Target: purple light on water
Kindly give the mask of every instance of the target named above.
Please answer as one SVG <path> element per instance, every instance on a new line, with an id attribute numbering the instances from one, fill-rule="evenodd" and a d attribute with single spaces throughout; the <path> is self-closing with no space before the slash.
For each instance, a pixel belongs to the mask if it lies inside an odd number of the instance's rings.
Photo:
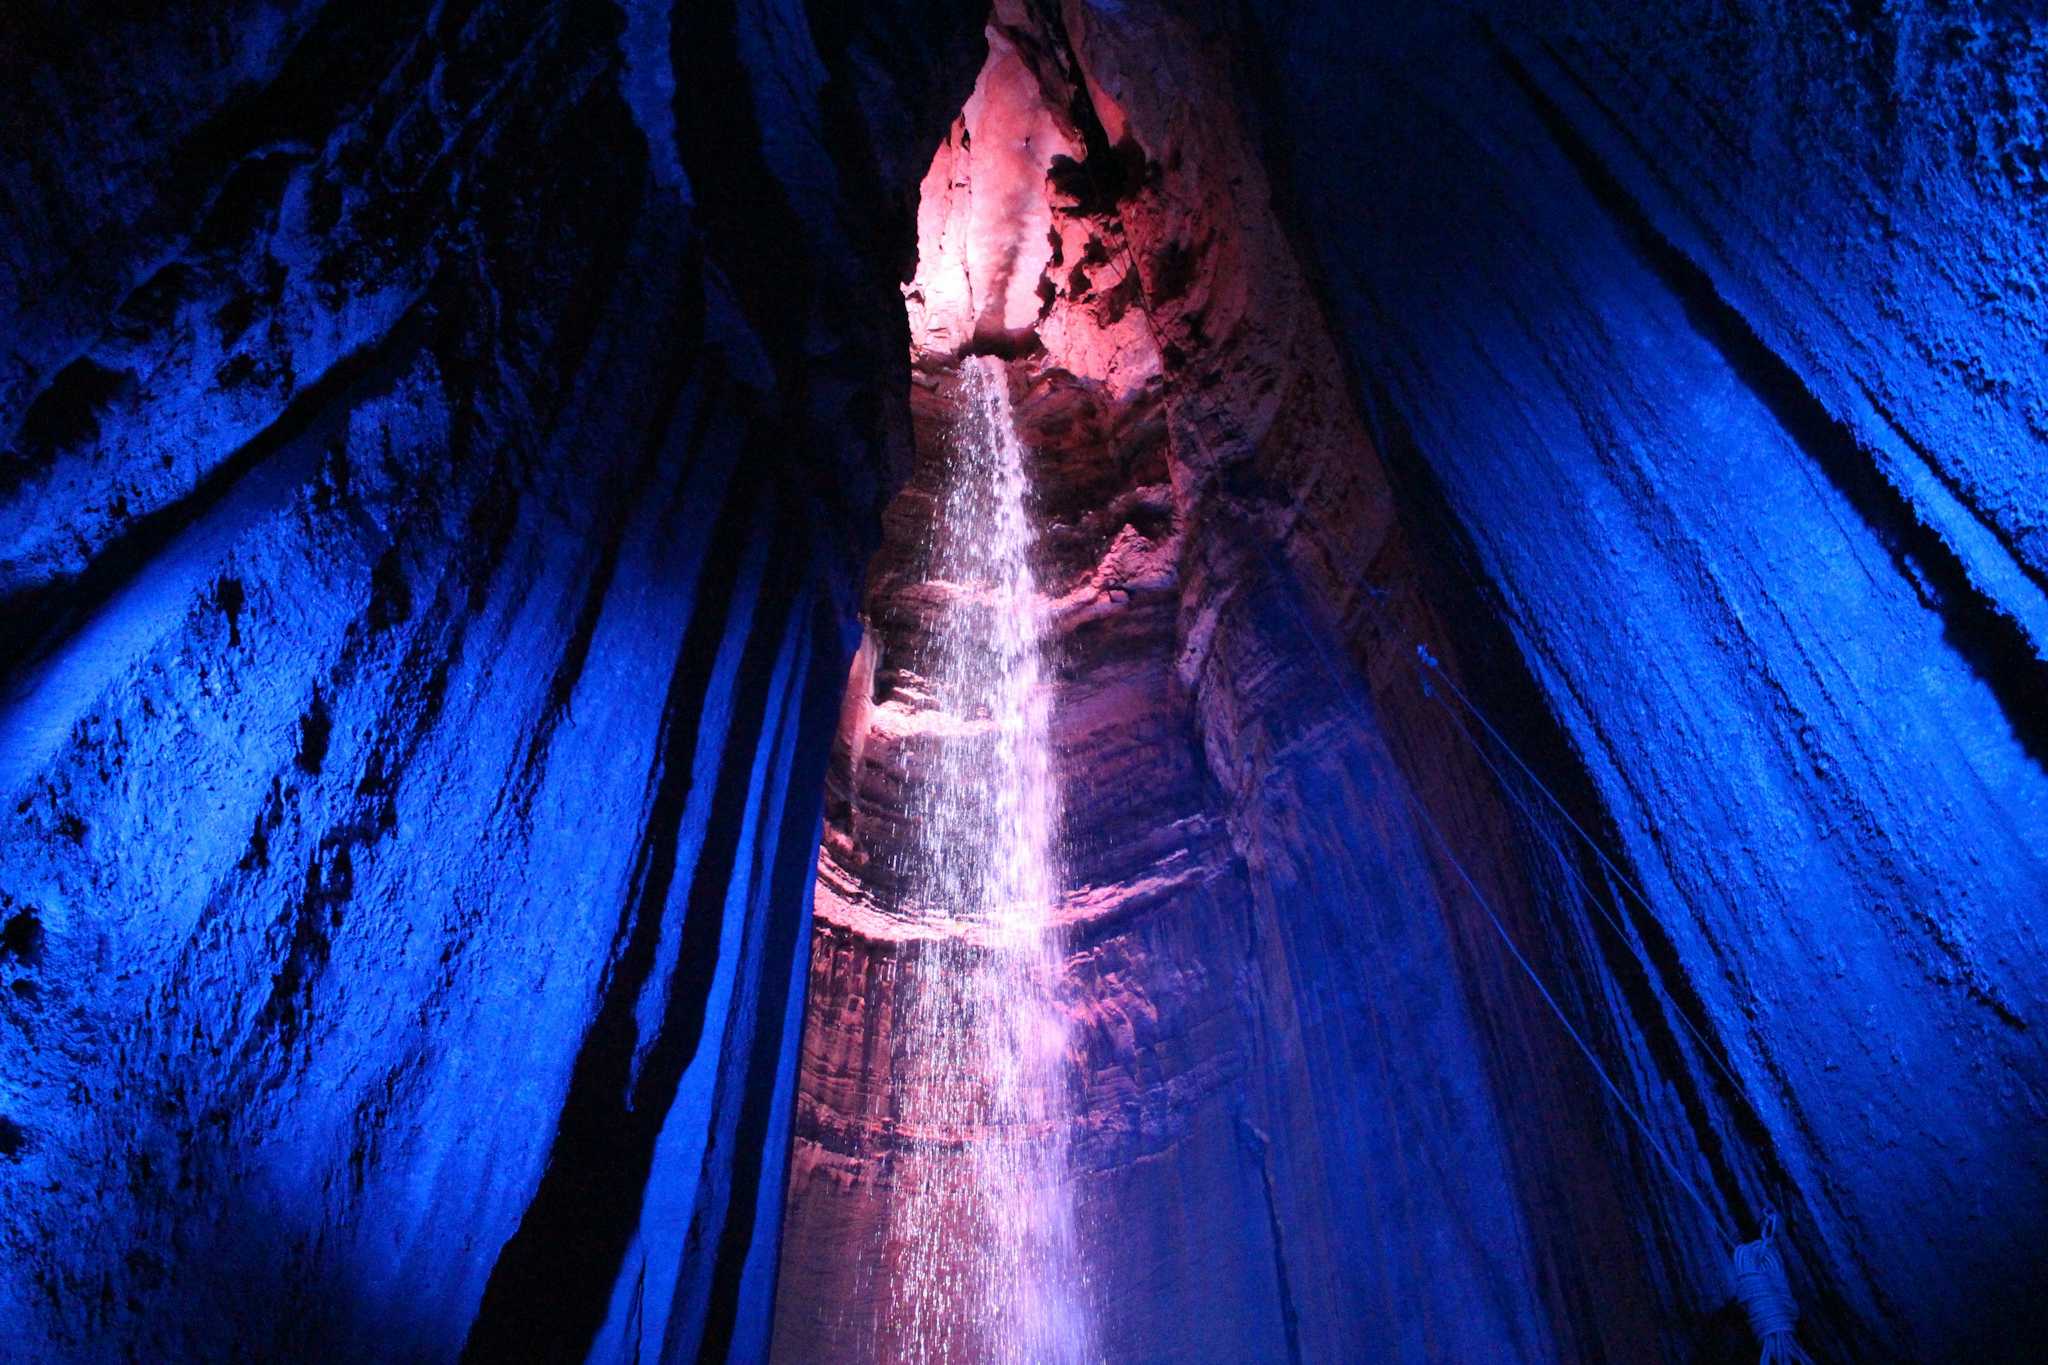
<path id="1" fill-rule="evenodd" d="M 1086 1271 L 1078 1252 L 1068 1158 L 1073 1062 L 1058 987 L 1064 957 L 1054 914 L 1061 888 L 1056 842 L 1058 793 L 1049 758 L 1049 693 L 1044 654 L 1045 609 L 1031 568 L 1026 474 L 1001 361 L 973 356 L 963 363 L 963 413 L 956 425 L 943 505 L 931 533 L 928 576 L 947 601 L 911 685 L 943 735 L 909 801 L 913 832 L 901 867 L 910 904 L 926 928 L 902 958 L 893 1096 L 898 1136 L 888 1175 L 890 1201 L 878 1294 L 887 1356 L 907 1361 L 1082 1362 L 1096 1356 Z"/>

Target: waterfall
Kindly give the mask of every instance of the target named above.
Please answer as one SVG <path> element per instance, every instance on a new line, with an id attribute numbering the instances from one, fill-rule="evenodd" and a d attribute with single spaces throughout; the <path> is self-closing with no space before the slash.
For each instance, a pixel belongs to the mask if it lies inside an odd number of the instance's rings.
<path id="1" fill-rule="evenodd" d="M 902 958 L 894 1088 L 896 1143 L 891 1162 L 884 1328 L 894 1358 L 912 1361 L 1080 1362 L 1093 1354 L 1086 1280 L 1077 1251 L 1067 1156 L 1072 1103 L 1067 1023 L 1056 994 L 1063 961 L 1058 927 L 1057 793 L 1049 755 L 1044 609 L 1031 565 L 1026 475 L 1001 361 L 973 356 L 962 365 L 963 411 L 955 426 L 942 504 L 930 534 L 928 579 L 946 602 L 915 666 L 939 730 L 928 769 L 911 774 L 912 829 L 899 871 L 907 900 L 927 930 Z"/>

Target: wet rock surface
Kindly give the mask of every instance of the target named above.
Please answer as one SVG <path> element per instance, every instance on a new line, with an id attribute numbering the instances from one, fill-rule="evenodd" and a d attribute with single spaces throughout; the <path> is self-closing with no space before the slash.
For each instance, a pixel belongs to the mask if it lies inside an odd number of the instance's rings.
<path id="1" fill-rule="evenodd" d="M 1414 492 L 1441 498 L 1534 690 L 1499 702 L 1508 716 L 1554 716 L 1564 747 L 1551 770 L 1613 834 L 1648 901 L 1617 904 L 1661 978 L 1731 1064 L 1732 1083 L 1682 1041 L 1655 1047 L 1661 1081 L 1634 1092 L 1723 1225 L 1746 1237 L 1766 1206 L 1781 1210 L 1810 1343 L 1838 1358 L 2024 1358 L 2041 1300 L 2038 1259 L 2024 1249 L 2042 1230 L 2039 908 L 2048 903 L 2040 578 L 2030 537 L 2042 510 L 2044 435 L 2038 425 L 2041 248 L 2037 110 L 2043 74 L 2040 24 L 1991 6 L 1846 8 L 1783 16 L 1760 7 L 1477 6 L 1398 14 L 1325 4 L 1258 21 L 1245 77 L 1352 370 Z M 1700 1211 L 1667 1173 L 1643 1171 L 1644 1260 L 1701 1314 L 1726 1291 Z M 1625 1037 L 1652 1012 L 1594 993 L 1581 1008 Z M 1319 55 L 1333 48 L 1372 55 L 1339 77 Z"/>

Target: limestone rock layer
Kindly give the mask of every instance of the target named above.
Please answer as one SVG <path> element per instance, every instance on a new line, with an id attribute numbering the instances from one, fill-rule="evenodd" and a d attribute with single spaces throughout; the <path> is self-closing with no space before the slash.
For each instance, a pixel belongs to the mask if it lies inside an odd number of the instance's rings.
<path id="1" fill-rule="evenodd" d="M 916 566 L 962 354 L 1000 355 L 1033 464 L 1070 883 L 1060 903 L 1077 1081 L 1070 1149 L 1103 1351 L 1113 1361 L 1755 1360 L 1727 1257 L 1771 1213 L 1816 1360 L 2028 1360 L 2046 1301 L 2042 910 L 2048 907 L 2047 29 L 2021 5 L 1471 0 L 1432 5 L 734 0 L 226 0 L 80 10 L 29 0 L 0 15 L 0 1357 L 36 1360 L 850 1360 L 872 1348 L 869 1256 L 890 1196 L 892 991 L 917 938 L 896 912 L 890 860 L 935 736 L 908 672 L 938 600 Z"/>
<path id="2" fill-rule="evenodd" d="M 1065 626 L 1057 718 L 1069 806 L 1070 1003 L 1082 1040 L 1078 1164 L 1113 1359 L 1738 1358 L 1747 1340 L 1726 1257 L 1775 1211 L 1811 1348 L 1841 1358 L 2019 1357 L 2041 1287 L 2023 1245 L 2040 1230 L 2038 987 L 2044 803 L 2041 577 L 2028 544 L 2042 507 L 2038 382 L 2037 126 L 2019 114 L 2040 92 L 2039 33 L 1993 13 L 1776 23 L 1757 12 L 1734 42 L 1701 11 L 1470 5 L 1411 16 L 1344 5 L 1191 16 L 1160 5 L 997 6 L 989 68 L 926 179 L 912 311 L 926 462 L 942 443 L 947 367 L 963 347 L 1006 353 L 1041 486 L 1050 604 Z M 859 1341 L 858 1261 L 889 1189 L 891 964 L 890 811 L 918 771 L 916 699 L 889 670 L 930 622 L 930 588 L 902 570 L 931 502 L 915 478 L 892 510 L 867 595 L 871 657 L 833 759 L 777 1343 L 791 1360 Z M 1048 255 L 1008 249 L 975 206 L 1016 195 L 1015 134 L 1029 128 L 1045 171 Z M 1030 336 L 974 310 L 988 261 L 1043 260 Z M 988 114 L 996 91 L 1045 103 L 1055 128 Z"/>

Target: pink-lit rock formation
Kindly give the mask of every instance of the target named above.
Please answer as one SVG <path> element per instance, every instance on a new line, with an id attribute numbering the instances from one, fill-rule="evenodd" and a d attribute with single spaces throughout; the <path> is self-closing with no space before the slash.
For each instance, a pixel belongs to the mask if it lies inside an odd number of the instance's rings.
<path id="1" fill-rule="evenodd" d="M 1045 162 L 1046 245 L 1034 328 L 930 331 L 911 397 L 927 459 L 946 406 L 946 361 L 967 341 L 1005 353 L 1043 488 L 1046 554 L 1067 650 L 1058 717 L 1072 856 L 1070 988 L 1087 1082 L 1076 1149 L 1109 1353 L 1152 1359 L 1754 1359 L 1731 1289 L 1726 1249 L 1778 1210 L 1805 1343 L 1821 1358 L 2021 1358 L 2042 1299 L 2041 934 L 2048 786 L 2041 522 L 2040 24 L 1976 5 L 1814 11 L 1679 4 L 1194 7 L 1066 2 L 997 7 L 1003 77 L 982 98 L 1036 92 L 1074 156 Z M 886 1191 L 888 1134 L 869 1060 L 887 1050 L 890 940 L 841 907 L 885 902 L 891 797 L 916 772 L 858 715 L 842 733 L 827 836 L 778 1338 L 795 1359 L 863 1309 L 846 1256 Z M 930 505 L 914 485 L 896 505 L 866 603 L 884 712 L 891 654 L 925 619 L 899 558 Z M 974 191 L 974 164 L 942 151 L 937 243 Z M 1461 684 L 1425 689 L 1418 647 Z M 1451 699 L 1476 696 L 1500 734 Z"/>
<path id="2" fill-rule="evenodd" d="M 1132 36 L 1011 16 L 992 33 L 990 64 L 925 182 L 912 313 L 919 471 L 888 512 L 864 607 L 868 630 L 830 772 L 776 1340 L 781 1360 L 858 1358 L 875 1347 L 873 1283 L 890 1185 L 892 990 L 917 938 L 892 911 L 891 854 L 933 733 L 896 670 L 930 626 L 936 597 L 915 575 L 955 382 L 949 362 L 966 345 L 1008 352 L 1019 428 L 1034 451 L 1044 584 L 1060 641 L 1054 736 L 1066 803 L 1068 988 L 1084 1078 L 1073 1151 L 1105 1350 L 1115 1360 L 1479 1358 L 1509 1340 L 1533 1358 L 1643 1342 L 1647 1294 L 1625 1261 L 1592 1266 L 1579 1248 L 1626 1245 L 1619 1209 L 1595 1195 L 1569 1219 L 1533 1228 L 1518 1206 L 1519 1171 L 1597 1170 L 1608 1154 L 1600 1131 L 1514 1132 L 1488 1079 L 1514 1072 L 1522 1100 L 1555 1103 L 1583 1078 L 1555 1074 L 1547 1050 L 1503 1054 L 1530 1018 L 1461 912 L 1410 803 L 1419 796 L 1512 906 L 1521 869 L 1492 850 L 1507 826 L 1478 765 L 1415 696 L 1406 628 L 1429 621 L 1385 480 L 1229 108 L 1159 80 L 1161 69 L 1204 71 L 1211 57 L 1169 25 L 1172 52 L 1133 52 Z M 1611 1285 L 1598 1308 L 1567 1301 L 1555 1277 L 1559 1264 Z M 995 268 L 1038 262 L 1030 281 Z"/>
<path id="3" fill-rule="evenodd" d="M 1038 96 L 1036 76 L 1014 42 L 999 29 L 989 30 L 989 56 L 970 96 L 919 188 L 917 275 L 905 292 L 915 351 L 931 357 L 953 356 L 969 345 L 1001 342 L 1030 332 L 1040 313 L 1039 282 L 1053 251 L 1049 238 L 1053 216 L 1044 191 L 1045 173 L 1055 156 L 1074 157 L 1081 151 Z"/>

